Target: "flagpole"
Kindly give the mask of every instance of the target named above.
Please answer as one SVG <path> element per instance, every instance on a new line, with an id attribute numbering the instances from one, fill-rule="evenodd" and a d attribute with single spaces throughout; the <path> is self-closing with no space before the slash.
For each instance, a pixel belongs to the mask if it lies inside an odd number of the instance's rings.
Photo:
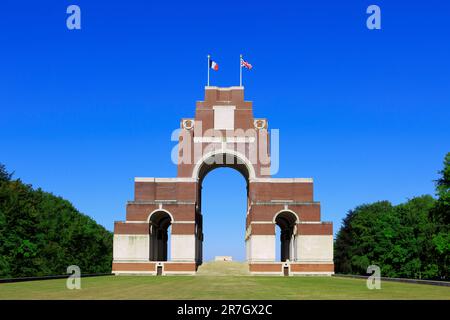
<path id="1" fill-rule="evenodd" d="M 242 54 L 240 54 L 240 87 L 242 87 Z"/>
<path id="2" fill-rule="evenodd" d="M 208 62 L 207 77 L 207 85 L 209 88 L 210 82 L 210 56 L 208 53 L 207 59 L 208 57 Z"/>

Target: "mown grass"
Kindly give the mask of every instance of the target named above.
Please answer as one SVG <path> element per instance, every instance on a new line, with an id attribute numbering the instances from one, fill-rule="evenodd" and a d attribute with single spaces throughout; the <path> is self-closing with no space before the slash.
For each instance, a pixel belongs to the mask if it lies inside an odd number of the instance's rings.
<path id="1" fill-rule="evenodd" d="M 259 299 L 402 299 L 450 299 L 450 288 L 446 287 L 390 282 L 383 281 L 381 290 L 370 290 L 366 288 L 366 280 L 331 277 L 282 277 L 248 276 L 170 276 L 163 277 L 144 276 L 105 276 L 99 277 L 81 278 L 81 290 L 70 290 L 66 288 L 66 280 L 62 279 L 0 284 L 0 299 L 232 299 L 236 300 Z"/>

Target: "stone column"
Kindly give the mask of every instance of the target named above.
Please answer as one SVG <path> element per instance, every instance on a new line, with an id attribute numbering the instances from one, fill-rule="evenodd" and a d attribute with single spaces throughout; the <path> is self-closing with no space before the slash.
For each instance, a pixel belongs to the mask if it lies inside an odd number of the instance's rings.
<path id="1" fill-rule="evenodd" d="M 195 223 L 179 223 L 175 222 L 172 224 L 171 243 L 171 261 L 190 262 L 196 262 L 196 243 L 197 241 L 195 231 Z"/>
<path id="2" fill-rule="evenodd" d="M 167 261 L 168 259 L 167 251 L 168 233 L 167 229 L 163 231 L 162 239 L 163 251 L 162 258 L 163 261 Z"/>

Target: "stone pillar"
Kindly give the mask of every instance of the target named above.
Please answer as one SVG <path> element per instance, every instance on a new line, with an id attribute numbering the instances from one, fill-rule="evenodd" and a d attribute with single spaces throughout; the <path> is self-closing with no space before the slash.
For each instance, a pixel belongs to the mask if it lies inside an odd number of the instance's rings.
<path id="1" fill-rule="evenodd" d="M 248 259 L 249 262 L 258 261 L 275 261 L 275 224 L 271 223 L 251 223 L 250 228 L 250 233 L 247 239 L 248 250 L 249 254 Z"/>
<path id="2" fill-rule="evenodd" d="M 195 257 L 197 264 L 201 264 L 203 259 L 202 254 L 203 239 L 202 222 L 202 216 L 198 214 L 195 229 Z"/>
<path id="3" fill-rule="evenodd" d="M 159 230 L 158 247 L 158 261 L 163 261 L 165 260 L 164 255 L 164 244 L 165 246 L 164 239 L 164 230 L 160 228 Z"/>
<path id="4" fill-rule="evenodd" d="M 113 256 L 115 261 L 128 260 L 145 261 L 149 260 L 149 234 L 121 234 L 115 233 L 113 243 Z"/>
<path id="5" fill-rule="evenodd" d="M 157 231 L 154 225 L 150 225 L 150 241 L 149 245 L 150 249 L 150 254 L 149 259 L 150 261 L 154 261 L 157 259 L 156 252 L 156 245 L 155 245 L 157 240 L 156 233 Z"/>
<path id="6" fill-rule="evenodd" d="M 288 258 L 290 261 L 291 257 L 290 251 L 291 241 L 291 230 L 287 229 L 281 232 L 280 240 L 281 244 L 281 261 L 286 261 Z"/>
<path id="7" fill-rule="evenodd" d="M 291 254 L 290 255 L 290 261 L 297 261 L 297 237 L 294 233 L 291 237 L 290 250 Z"/>
<path id="8" fill-rule="evenodd" d="M 249 261 L 275 261 L 275 235 L 251 235 L 249 241 L 250 250 L 249 248 L 250 254 Z"/>
<path id="9" fill-rule="evenodd" d="M 163 261 L 167 261 L 168 260 L 167 247 L 168 237 L 168 233 L 167 229 L 163 231 L 163 235 L 162 239 L 163 245 Z"/>
<path id="10" fill-rule="evenodd" d="M 326 262 L 332 265 L 333 261 L 333 241 L 332 224 L 319 223 L 317 224 L 298 224 L 297 245 L 297 258 L 299 262 L 320 263 Z"/>
<path id="11" fill-rule="evenodd" d="M 172 224 L 171 243 L 171 255 L 172 253 L 171 261 L 196 262 L 196 241 L 197 241 L 195 233 L 195 223 L 179 223 L 175 222 Z"/>

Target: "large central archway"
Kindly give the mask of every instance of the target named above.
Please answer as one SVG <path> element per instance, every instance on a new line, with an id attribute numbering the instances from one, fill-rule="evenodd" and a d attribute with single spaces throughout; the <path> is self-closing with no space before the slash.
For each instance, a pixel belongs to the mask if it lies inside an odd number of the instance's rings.
<path id="1" fill-rule="evenodd" d="M 218 152 L 213 152 L 205 156 L 198 164 L 194 169 L 193 175 L 194 175 L 198 182 L 198 191 L 197 208 L 200 214 L 201 212 L 201 203 L 202 187 L 203 181 L 207 174 L 211 171 L 215 169 L 224 167 L 231 168 L 237 171 L 245 178 L 247 187 L 247 206 L 249 205 L 248 201 L 249 179 L 254 176 L 254 171 L 253 167 L 249 161 L 242 155 L 233 151 L 216 151 Z"/>
<path id="2" fill-rule="evenodd" d="M 196 235 L 198 254 L 197 260 L 201 264 L 204 259 L 203 255 L 204 237 L 204 220 L 202 208 L 203 187 L 203 183 L 207 175 L 212 171 L 221 168 L 229 168 L 238 172 L 245 180 L 245 188 L 246 206 L 242 213 L 242 221 L 245 222 L 246 214 L 250 205 L 249 196 L 249 182 L 250 176 L 255 173 L 251 171 L 253 168 L 247 159 L 242 155 L 232 151 L 225 152 L 223 151 L 219 151 L 211 153 L 204 157 L 194 171 L 198 180 L 197 202 L 196 211 L 197 231 Z M 232 222 L 238 227 L 241 221 L 237 220 Z M 218 255 L 223 255 L 221 251 Z M 245 227 L 244 223 L 240 226 Z M 243 243 L 243 248 L 245 247 Z"/>
<path id="3" fill-rule="evenodd" d="M 242 174 L 231 168 L 221 167 L 210 171 L 205 177 L 201 186 L 202 205 L 201 210 L 203 240 L 202 244 L 203 262 L 207 262 L 213 260 L 218 256 L 224 256 L 231 257 L 235 261 L 243 261 L 246 259 L 245 252 L 245 228 L 246 214 L 248 207 L 247 185 L 245 179 Z"/>

